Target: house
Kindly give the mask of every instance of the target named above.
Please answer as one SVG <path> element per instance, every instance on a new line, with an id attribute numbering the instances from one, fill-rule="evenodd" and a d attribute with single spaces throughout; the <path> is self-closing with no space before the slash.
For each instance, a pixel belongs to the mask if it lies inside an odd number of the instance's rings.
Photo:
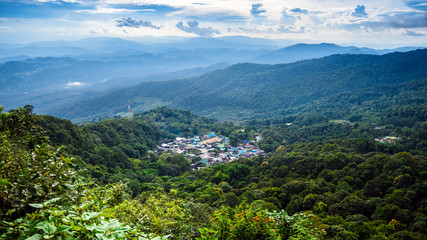
<path id="1" fill-rule="evenodd" d="M 381 143 L 396 143 L 400 138 L 392 136 L 385 136 L 387 137 L 380 138 L 376 138 L 375 140 Z"/>
<path id="2" fill-rule="evenodd" d="M 165 144 L 161 144 L 161 147 L 164 148 L 170 148 L 170 146 L 169 145 L 164 143 Z"/>
<path id="3" fill-rule="evenodd" d="M 202 165 L 206 165 L 208 163 L 208 159 L 202 159 L 198 162 L 201 163 Z"/>
<path id="4" fill-rule="evenodd" d="M 208 138 L 212 138 L 218 136 L 214 133 L 211 133 L 205 136 Z"/>
<path id="5" fill-rule="evenodd" d="M 222 138 L 217 137 L 213 137 L 213 138 L 208 139 L 201 142 L 199 143 L 202 144 L 209 144 L 218 143 L 222 141 Z"/>
<path id="6" fill-rule="evenodd" d="M 239 146 L 233 147 L 227 144 L 228 139 L 222 136 L 219 136 L 214 133 L 209 134 L 201 137 L 195 136 L 191 138 L 176 137 L 173 142 L 169 142 L 165 139 L 155 151 L 156 154 L 160 154 L 163 152 L 171 152 L 177 154 L 184 154 L 190 163 L 195 156 L 200 156 L 202 160 L 201 160 L 196 163 L 191 165 L 193 169 L 198 169 L 221 163 L 232 161 L 240 157 L 244 157 L 248 158 L 265 153 L 256 146 L 256 141 L 239 141 Z"/>

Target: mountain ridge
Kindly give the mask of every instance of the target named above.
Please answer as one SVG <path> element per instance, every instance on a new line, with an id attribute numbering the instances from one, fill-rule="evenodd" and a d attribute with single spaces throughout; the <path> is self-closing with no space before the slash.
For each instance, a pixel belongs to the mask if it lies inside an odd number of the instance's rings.
<path id="1" fill-rule="evenodd" d="M 93 99 L 52 109 L 48 113 L 62 117 L 69 118 L 84 106 L 86 110 L 93 113 L 97 111 L 112 114 L 125 106 L 129 98 L 134 104 L 134 109 L 147 110 L 144 106 L 144 99 L 156 103 L 152 106 L 168 106 L 188 109 L 205 116 L 220 116 L 219 119 L 228 119 L 239 114 L 245 118 L 251 114 L 295 107 L 301 104 L 345 91 L 390 84 L 396 84 L 427 77 L 427 63 L 423 60 L 427 59 L 427 50 L 418 50 L 406 53 L 392 53 L 380 56 L 374 55 L 335 55 L 319 59 L 302 61 L 289 64 L 267 65 L 251 64 L 247 63 L 234 65 L 228 68 L 208 73 L 198 77 L 162 82 L 141 83 L 130 88 L 113 91 L 97 99 L 105 99 L 104 103 L 100 100 Z M 62 115 L 58 113 L 62 110 Z M 83 114 L 78 114 L 80 118 Z"/>

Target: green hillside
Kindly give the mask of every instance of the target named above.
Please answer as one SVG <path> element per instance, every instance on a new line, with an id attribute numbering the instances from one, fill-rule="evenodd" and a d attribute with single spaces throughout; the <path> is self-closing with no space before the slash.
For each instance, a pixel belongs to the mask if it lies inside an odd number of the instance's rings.
<path id="1" fill-rule="evenodd" d="M 0 111 L 0 239 L 278 239 L 423 240 L 427 238 L 427 103 L 426 50 L 380 56 L 360 55 L 336 55 L 326 58 L 281 65 L 240 64 L 195 78 L 165 82 L 144 83 L 133 88 L 121 90 L 90 101 L 68 106 L 69 114 L 91 112 L 89 119 L 100 117 L 96 120 L 75 125 L 71 121 L 47 115 L 34 115 L 30 105 L 8 112 Z M 159 143 L 172 141 L 175 137 L 202 136 L 212 132 L 227 137 L 231 145 L 260 137 L 256 145 L 268 154 L 250 158 L 241 157 L 228 163 L 216 163 L 200 169 L 190 167 L 201 158 L 187 159 L 186 155 L 167 151 L 155 153 Z M 206 115 L 227 118 L 238 115 L 240 122 L 221 121 L 196 114 L 189 110 L 158 107 L 127 117 L 102 118 L 97 108 L 83 108 L 95 104 L 106 115 L 126 106 L 127 99 L 131 99 L 133 109 L 144 109 L 144 103 L 151 108 L 158 105 L 181 106 L 193 109 Z"/>
<path id="2" fill-rule="evenodd" d="M 422 124 L 427 118 L 427 79 L 423 79 L 400 84 L 376 87 L 360 90 L 351 91 L 339 94 L 283 111 L 278 114 L 284 116 L 267 119 L 246 120 L 242 124 L 254 127 L 259 130 L 263 129 L 262 133 L 265 139 L 269 136 L 269 143 L 263 147 L 272 151 L 281 145 L 281 141 L 285 140 L 289 143 L 303 143 L 331 138 L 359 137 L 375 139 L 379 137 L 400 135 L 406 137 L 399 144 L 387 147 L 392 147 L 396 151 L 404 149 L 427 151 L 427 143 L 419 140 Z"/>
<path id="3" fill-rule="evenodd" d="M 219 239 L 225 234 L 227 239 L 239 239 L 242 235 L 247 239 L 425 239 L 427 235 L 426 188 L 426 168 L 427 124 L 425 120 L 425 103 L 415 99 L 423 99 L 425 91 L 420 82 L 410 82 L 388 91 L 397 93 L 370 99 L 361 95 L 360 103 L 349 111 L 350 120 L 330 121 L 327 116 L 315 112 L 276 119 L 249 121 L 240 126 L 198 116 L 186 110 L 178 110 L 162 107 L 125 119 L 110 119 L 77 127 L 69 121 L 48 116 L 32 116 L 30 106 L 0 115 L 1 165 L 0 194 L 1 217 L 0 234 L 5 239 L 69 237 L 85 239 L 95 238 L 140 239 L 161 236 L 176 239 L 191 239 L 197 237 Z M 227 164 L 219 164 L 201 170 L 191 171 L 187 160 L 183 155 L 165 154 L 159 156 L 149 152 L 161 138 L 206 133 L 211 130 L 244 139 L 249 135 L 232 135 L 259 131 L 264 139 L 258 145 L 270 152 L 268 156 L 237 160 Z M 379 119 L 384 123 L 378 131 L 373 129 L 371 114 L 356 117 L 369 103 L 385 106 L 384 111 L 392 110 Z M 395 134 L 401 139 L 396 143 L 381 143 L 374 141 L 374 137 L 391 133 Z M 387 107 L 388 98 L 395 98 L 395 105 Z M 50 142 L 35 121 L 46 130 Z M 66 149 L 56 150 L 59 145 L 65 145 Z M 347 92 L 347 97 L 356 96 Z M 21 168 L 22 164 L 31 168 Z"/>
<path id="4" fill-rule="evenodd" d="M 188 109 L 202 115 L 224 120 L 229 120 L 233 117 L 238 116 L 239 120 L 280 116 L 289 109 L 327 97 L 355 90 L 402 83 L 427 77 L 427 50 L 418 50 L 405 53 L 393 53 L 380 56 L 374 55 L 335 55 L 319 59 L 309 60 L 289 64 L 273 65 L 238 64 L 225 69 L 216 71 L 193 78 L 163 82 L 148 82 L 125 89 L 113 91 L 103 96 L 56 107 L 47 112 L 55 116 L 67 118 L 75 121 L 90 120 L 95 117 L 112 116 L 126 109 L 127 100 L 131 100 L 134 111 L 143 111 L 158 106 L 167 106 Z"/>

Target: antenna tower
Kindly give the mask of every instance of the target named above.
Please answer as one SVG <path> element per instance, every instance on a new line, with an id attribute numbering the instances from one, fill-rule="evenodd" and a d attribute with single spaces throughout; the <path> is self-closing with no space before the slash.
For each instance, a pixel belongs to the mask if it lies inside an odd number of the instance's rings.
<path id="1" fill-rule="evenodd" d="M 130 100 L 128 100 L 128 110 L 129 114 L 131 111 L 130 104 Z"/>

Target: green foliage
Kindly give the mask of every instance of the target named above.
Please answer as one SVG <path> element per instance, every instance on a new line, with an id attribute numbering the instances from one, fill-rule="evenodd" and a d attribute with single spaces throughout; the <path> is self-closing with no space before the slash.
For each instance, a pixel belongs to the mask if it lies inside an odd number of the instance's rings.
<path id="1" fill-rule="evenodd" d="M 145 238 L 167 236 L 174 239 L 234 239 L 241 235 L 245 238 L 277 239 L 279 232 L 282 239 L 308 239 L 312 236 L 328 239 L 425 239 L 427 220 L 425 208 L 427 192 L 427 163 L 425 151 L 425 114 L 414 96 L 407 96 L 405 92 L 410 89 L 423 93 L 418 83 L 411 82 L 393 90 L 382 101 L 388 101 L 396 90 L 396 106 L 382 105 L 365 112 L 361 118 L 353 117 L 351 122 L 344 120 L 327 121 L 336 113 L 289 115 L 281 119 L 259 120 L 244 123 L 240 126 L 230 123 L 220 123 L 196 117 L 187 111 L 159 108 L 131 119 L 114 119 L 91 124 L 77 128 L 66 121 L 42 117 L 41 123 L 46 123 L 52 144 L 59 146 L 58 139 L 67 143 L 66 156 L 55 152 L 34 124 L 22 117 L 12 130 L 3 127 L 1 139 L 4 143 L 0 148 L 6 160 L 13 162 L 15 155 L 28 162 L 36 156 L 35 163 L 47 161 L 60 166 L 62 161 L 88 169 L 86 177 L 93 176 L 100 180 L 100 185 L 65 176 L 63 182 L 46 198 L 37 186 L 35 195 L 28 195 L 25 206 L 10 214 L 2 226 L 2 234 L 13 239 L 44 236 L 84 238 L 74 226 L 80 226 L 82 233 L 95 238 L 102 233 L 86 228 L 93 225 L 107 233 L 104 237 Z M 171 138 L 179 134 L 203 133 L 209 129 L 228 136 L 235 141 L 254 138 L 261 131 L 264 139 L 258 145 L 271 150 L 268 156 L 249 159 L 239 159 L 227 164 L 219 164 L 196 171 L 189 171 L 189 162 L 183 155 L 165 154 L 157 156 L 147 150 L 162 138 Z M 395 144 L 376 143 L 374 137 L 396 135 L 403 138 Z M 1 177 L 0 186 L 3 190 L 13 185 L 9 177 Z M 74 154 L 85 162 L 67 162 Z M 401 117 L 404 122 L 388 121 L 396 116 Z M 15 112 L 2 114 L 2 120 L 12 116 Z M 15 164 L 12 173 L 18 175 L 19 165 Z M 20 193 L 31 193 L 27 185 Z M 384 118 L 374 114 L 370 110 L 383 114 Z M 75 170 L 67 168 L 72 177 Z M 374 129 L 378 122 L 382 129 Z M 238 205 L 248 210 L 243 213 Z M 5 205 L 6 213 L 12 209 Z M 17 137 L 9 133 L 17 131 Z M 214 221 L 210 221 L 213 211 Z M 88 221 L 83 219 L 93 215 Z M 351 101 L 359 100 L 354 96 Z M 302 217 L 301 212 L 308 213 Z M 373 101 L 374 97 L 365 100 Z"/>
<path id="2" fill-rule="evenodd" d="M 242 204 L 233 208 L 227 207 L 223 207 L 215 212 L 213 217 L 211 219 L 212 224 L 211 228 L 199 229 L 202 237 L 197 239 L 314 239 L 318 239 L 320 232 L 312 227 L 312 221 L 302 215 L 296 215 L 290 216 L 283 211 L 279 212 L 271 212 L 259 211 L 245 203 Z"/>
<path id="3" fill-rule="evenodd" d="M 121 203 L 116 205 L 112 208 L 105 210 L 113 216 L 123 222 L 131 225 L 137 227 L 139 231 L 152 233 L 163 236 L 169 236 L 173 239 L 190 239 L 193 233 L 191 227 L 192 217 L 189 211 L 185 207 L 184 203 L 178 199 L 174 199 L 165 195 L 160 195 L 156 196 L 151 196 L 144 200 L 142 199 L 126 200 Z"/>
<path id="4" fill-rule="evenodd" d="M 192 134 L 205 134 L 214 131 L 234 139 L 241 140 L 254 139 L 256 134 L 253 129 L 240 127 L 231 123 L 220 123 L 212 119 L 200 117 L 186 110 L 177 110 L 164 107 L 160 107 L 141 114 L 137 114 L 131 119 L 112 119 L 91 124 L 84 125 L 79 128 L 72 124 L 67 120 L 59 119 L 48 116 L 37 116 L 37 123 L 43 126 L 49 136 L 51 143 L 58 146 L 63 144 L 67 146 L 65 151 L 86 163 L 86 174 L 99 180 L 104 183 L 123 181 L 128 185 L 134 198 L 144 191 L 157 191 L 161 189 L 168 192 L 173 184 L 168 183 L 168 179 L 179 176 L 189 170 L 189 163 L 183 155 L 167 154 L 157 156 L 147 149 L 153 150 L 158 142 L 162 138 L 168 139 L 173 138 L 178 134 L 188 135 L 187 129 L 192 129 Z M 211 181 L 218 183 L 229 178 L 225 173 L 219 172 Z M 228 195 L 230 201 L 234 196 Z M 209 198 L 204 202 L 210 202 Z M 191 188 L 193 184 L 186 187 Z M 225 200 L 217 198 L 217 200 Z"/>
<path id="5" fill-rule="evenodd" d="M 0 215 L 3 220 L 12 220 L 23 216 L 30 208 L 30 203 L 39 203 L 53 197 L 59 196 L 68 190 L 67 184 L 77 174 L 72 168 L 72 159 L 61 156 L 60 149 L 55 149 L 46 143 L 46 138 L 40 128 L 34 124 L 35 119 L 31 112 L 32 107 L 26 106 L 27 107 L 11 111 L 7 113 L 0 112 L 0 155 L 2 156 L 0 160 Z"/>
<path id="6" fill-rule="evenodd" d="M 128 203 L 125 199 L 127 195 L 125 192 L 125 185 L 121 183 L 110 186 L 103 187 L 95 186 L 91 183 L 80 178 L 70 186 L 71 191 L 68 194 L 69 200 L 65 202 L 61 202 L 59 197 L 52 199 L 40 204 L 31 204 L 29 205 L 39 210 L 31 214 L 27 214 L 24 218 L 19 218 L 12 222 L 6 222 L 9 227 L 2 237 L 6 239 L 68 239 L 144 239 L 148 236 L 158 236 L 151 233 L 137 222 L 130 223 L 126 222 L 120 222 L 115 215 L 122 213 L 115 206 L 120 206 L 124 203 Z"/>
<path id="7" fill-rule="evenodd" d="M 38 126 L 34 124 L 35 118 L 31 113 L 31 106 L 26 107 L 6 113 L 0 112 L 1 163 L 0 168 L 1 184 L 0 189 L 1 219 L 0 238 L 5 239 L 124 239 L 135 238 L 144 239 L 158 236 L 146 231 L 141 231 L 142 227 L 137 225 L 125 225 L 114 218 L 115 214 L 108 209 L 121 204 L 130 197 L 126 190 L 126 185 L 120 183 L 110 186 L 100 187 L 77 176 L 72 167 L 71 159 L 61 156 L 60 149 L 56 150 L 46 143 L 47 139 Z"/>

